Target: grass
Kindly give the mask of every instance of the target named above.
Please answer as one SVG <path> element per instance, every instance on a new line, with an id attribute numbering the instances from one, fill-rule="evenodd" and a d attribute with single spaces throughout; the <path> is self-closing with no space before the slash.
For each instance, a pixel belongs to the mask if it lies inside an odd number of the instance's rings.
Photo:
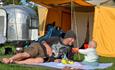
<path id="1" fill-rule="evenodd" d="M 0 70 L 49 70 L 49 69 L 41 67 L 30 67 L 24 66 L 13 64 L 0 64 Z"/>
<path id="2" fill-rule="evenodd" d="M 112 67 L 110 67 L 106 69 L 103 70 L 115 70 L 115 58 L 109 57 L 100 57 L 99 62 L 104 63 L 113 63 Z"/>

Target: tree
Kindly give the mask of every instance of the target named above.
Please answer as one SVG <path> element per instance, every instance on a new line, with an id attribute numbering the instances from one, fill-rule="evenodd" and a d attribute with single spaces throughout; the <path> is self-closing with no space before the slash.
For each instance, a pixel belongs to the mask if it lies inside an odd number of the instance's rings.
<path id="1" fill-rule="evenodd" d="M 10 4 L 14 4 L 18 5 L 20 2 L 20 0 L 4 0 L 4 4 L 6 5 Z"/>

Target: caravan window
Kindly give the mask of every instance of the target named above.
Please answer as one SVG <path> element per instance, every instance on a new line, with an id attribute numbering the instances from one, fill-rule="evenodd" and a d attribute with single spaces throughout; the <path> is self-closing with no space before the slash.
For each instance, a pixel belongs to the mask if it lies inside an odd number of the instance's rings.
<path id="1" fill-rule="evenodd" d="M 30 25 L 30 29 L 37 29 L 38 28 L 38 24 L 36 18 L 32 18 L 31 21 Z"/>
<path id="2" fill-rule="evenodd" d="M 0 34 L 3 34 L 4 28 L 4 16 L 0 16 Z"/>

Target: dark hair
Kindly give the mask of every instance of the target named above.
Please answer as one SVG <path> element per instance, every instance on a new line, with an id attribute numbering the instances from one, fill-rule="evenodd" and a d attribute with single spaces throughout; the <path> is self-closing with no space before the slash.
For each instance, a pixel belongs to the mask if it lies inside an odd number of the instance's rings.
<path id="1" fill-rule="evenodd" d="M 73 31 L 69 30 L 70 31 L 67 31 L 64 37 L 65 38 L 72 38 L 76 39 L 76 35 Z"/>

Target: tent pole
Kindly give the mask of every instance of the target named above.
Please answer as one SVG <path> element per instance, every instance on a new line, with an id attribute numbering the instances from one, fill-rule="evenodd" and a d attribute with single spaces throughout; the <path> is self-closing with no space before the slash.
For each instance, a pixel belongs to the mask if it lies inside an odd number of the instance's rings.
<path id="1" fill-rule="evenodd" d="M 76 19 L 74 9 L 75 11 L 73 1 L 75 0 L 71 0 L 71 23 L 76 23 Z M 76 26 L 76 31 L 75 29 L 76 35 L 78 39 L 78 30 Z M 79 61 L 80 59 L 81 61 L 80 55 L 81 54 L 77 53 Z M 77 40 L 77 47 L 79 47 L 79 43 L 77 38 L 76 40 Z M 74 25 L 70 26 L 73 27 L 73 26 Z M 75 21 L 72 21 L 73 20 Z"/>

